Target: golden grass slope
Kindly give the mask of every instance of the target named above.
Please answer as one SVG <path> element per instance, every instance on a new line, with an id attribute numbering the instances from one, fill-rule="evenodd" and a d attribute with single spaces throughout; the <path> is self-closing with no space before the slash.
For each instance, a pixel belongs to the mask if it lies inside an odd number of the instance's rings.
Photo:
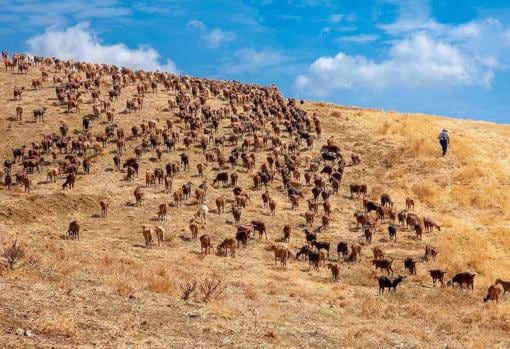
<path id="1" fill-rule="evenodd" d="M 340 263 L 340 284 L 331 283 L 329 270 L 310 271 L 304 262 L 292 261 L 286 270 L 275 264 L 266 242 L 251 242 L 247 248 L 238 250 L 236 258 L 214 256 L 201 257 L 199 242 L 189 240 L 188 222 L 197 207 L 192 199 L 180 209 L 171 208 L 168 222 L 154 222 L 159 204 L 173 200 L 161 187 L 144 189 L 146 197 L 143 207 L 132 207 L 135 186 L 143 183 L 145 170 L 162 165 L 151 161 L 152 154 L 144 154 L 140 179 L 134 182 L 123 181 L 124 174 L 111 171 L 114 145 L 110 144 L 105 154 L 94 159 L 90 176 L 80 176 L 73 191 L 61 191 L 62 180 L 47 184 L 45 171 L 33 176 L 34 190 L 26 195 L 19 186 L 9 192 L 0 186 L 0 240 L 5 247 L 16 235 L 38 262 L 34 268 L 3 271 L 0 277 L 0 348 L 53 347 L 180 348 L 213 347 L 244 348 L 252 347 L 387 348 L 506 348 L 510 346 L 510 298 L 507 294 L 499 305 L 481 303 L 488 287 L 497 277 L 510 281 L 510 127 L 481 122 L 351 108 L 307 102 L 303 108 L 319 115 L 324 129 L 321 144 L 331 135 L 347 154 L 360 154 L 363 164 L 346 168 L 340 195 L 334 197 L 331 228 L 319 237 L 336 245 L 339 240 L 358 242 L 362 232 L 354 229 L 353 212 L 361 207 L 361 201 L 349 199 L 348 183 L 367 183 L 370 195 L 377 199 L 383 191 L 391 194 L 400 210 L 407 195 L 417 199 L 416 213 L 433 218 L 442 225 L 442 231 L 424 235 L 424 242 L 415 241 L 413 233 L 401 230 L 398 243 L 388 242 L 385 225 L 373 242 L 394 259 L 395 272 L 404 274 L 402 260 L 409 255 L 420 259 L 427 242 L 441 251 L 435 262 L 418 263 L 418 276 L 408 276 L 395 294 L 378 295 L 370 249 L 363 248 L 361 264 Z M 67 122 L 71 131 L 81 129 L 81 117 L 92 110 L 91 104 L 83 104 L 81 113 L 67 113 L 55 104 L 54 83 L 46 82 L 42 91 L 25 90 L 22 102 L 11 101 L 14 86 L 27 86 L 41 73 L 34 67 L 26 76 L 0 70 L 0 158 L 11 158 L 11 148 L 39 140 L 42 133 L 56 132 L 61 122 Z M 303 244 L 304 203 L 293 213 L 284 193 L 277 191 L 278 181 L 271 190 L 278 206 L 275 218 L 262 208 L 261 191 L 252 190 L 251 176 L 239 169 L 242 186 L 251 190 L 252 202 L 243 213 L 243 223 L 258 217 L 266 222 L 271 242 L 281 237 L 284 224 L 291 223 L 295 231 L 289 244 L 294 251 Z M 115 122 L 126 130 L 144 120 L 176 118 L 166 111 L 168 92 L 147 93 L 143 111 L 115 116 Z M 235 233 L 230 212 L 231 188 L 210 188 L 206 204 L 214 209 L 214 199 L 222 193 L 228 199 L 227 212 L 219 216 L 212 211 L 207 229 L 215 245 Z M 476 271 L 474 292 L 433 288 L 427 269 L 446 268 L 449 276 L 460 271 Z M 197 299 L 182 301 L 180 285 L 192 279 L 201 282 L 206 278 L 223 281 L 223 296 L 206 304 Z M 144 250 L 140 224 L 160 224 L 170 233 L 164 246 Z M 451 149 L 446 159 L 441 158 L 436 136 L 443 127 L 451 133 Z M 72 218 L 83 224 L 80 242 L 60 239 Z M 174 189 L 190 179 L 202 157 L 198 149 L 191 151 L 191 172 L 177 175 Z M 109 217 L 101 220 L 98 201 L 106 195 L 113 197 Z M 31 109 L 48 107 L 48 122 L 32 124 Z M 131 85 L 115 105 L 117 112 L 124 109 L 126 98 L 136 92 Z M 14 121 L 17 104 L 25 108 L 24 122 Z M 179 152 L 164 154 L 162 164 L 176 159 Z M 105 125 L 94 121 L 92 132 L 101 133 Z M 216 170 L 207 166 L 206 175 L 210 182 Z M 132 154 L 135 142 L 128 142 L 128 154 Z M 223 102 L 215 100 L 209 102 L 216 107 Z M 258 167 L 265 156 L 257 155 Z"/>

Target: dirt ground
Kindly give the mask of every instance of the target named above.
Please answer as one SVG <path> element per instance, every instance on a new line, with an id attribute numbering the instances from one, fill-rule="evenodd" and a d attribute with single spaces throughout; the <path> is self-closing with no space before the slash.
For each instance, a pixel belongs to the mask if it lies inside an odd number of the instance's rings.
<path id="1" fill-rule="evenodd" d="M 261 190 L 253 189 L 252 174 L 238 167 L 241 185 L 249 191 L 252 200 L 242 215 L 242 223 L 259 218 L 267 224 L 269 241 L 250 241 L 247 248 L 239 248 L 235 258 L 200 254 L 200 242 L 190 239 L 189 221 L 198 208 L 194 197 L 180 207 L 171 207 L 168 221 L 157 222 L 158 205 L 174 201 L 163 185 L 146 188 L 143 207 L 134 206 L 134 188 L 145 185 L 145 171 L 175 160 L 184 149 L 180 143 L 176 152 L 165 152 L 160 164 L 153 153 L 143 154 L 139 179 L 126 182 L 125 174 L 113 170 L 114 143 L 109 144 L 102 154 L 93 158 L 91 175 L 80 175 L 73 190 L 62 190 L 63 177 L 50 184 L 45 174 L 51 165 L 32 175 L 33 189 L 27 194 L 20 185 L 9 191 L 0 184 L 0 247 L 6 248 L 15 237 L 26 249 L 26 258 L 36 259 L 36 264 L 12 270 L 4 269 L 0 275 L 0 348 L 194 348 L 198 347 L 227 348 L 439 348 L 510 348 L 510 300 L 508 294 L 497 304 L 481 302 L 489 286 L 498 278 L 510 281 L 510 127 L 482 122 L 352 108 L 305 101 L 304 109 L 319 116 L 324 134 L 302 158 L 315 156 L 330 135 L 341 147 L 350 165 L 350 154 L 359 154 L 362 164 L 346 167 L 340 193 L 331 198 L 333 209 L 330 228 L 319 234 L 319 240 L 332 242 L 331 262 L 340 266 L 340 282 L 332 282 L 328 268 L 309 271 L 307 262 L 294 260 L 285 268 L 275 264 L 269 245 L 281 238 L 283 225 L 291 224 L 294 230 L 289 246 L 295 253 L 304 243 L 306 201 L 293 212 L 279 177 L 269 189 L 278 206 L 274 217 L 262 205 Z M 31 80 L 40 76 L 40 70 L 32 67 L 27 75 L 0 70 L 0 159 L 12 158 L 11 148 L 40 141 L 41 135 L 56 132 L 64 121 L 72 134 L 81 129 L 82 116 L 93 111 L 89 93 L 79 112 L 68 112 L 56 102 L 52 71 L 42 90 L 30 90 Z M 336 243 L 364 241 L 361 230 L 356 228 L 353 212 L 362 208 L 360 199 L 350 199 L 349 183 L 367 183 L 370 196 L 378 200 L 382 192 L 390 193 L 398 210 L 404 209 L 407 195 L 416 201 L 415 213 L 437 220 L 442 230 L 424 234 L 423 241 L 416 241 L 414 232 L 401 228 L 396 242 L 388 242 L 387 221 L 380 225 L 371 247 L 364 246 L 360 264 L 345 263 L 336 256 Z M 115 104 L 115 122 L 126 131 L 145 120 L 178 120 L 167 108 L 167 100 L 175 95 L 171 92 L 147 93 L 142 111 L 123 113 L 127 97 L 136 94 L 136 87 L 130 85 Z M 230 208 L 233 201 L 232 188 L 209 187 L 206 203 L 211 210 L 208 224 L 198 234 L 209 233 L 215 245 L 236 233 Z M 372 246 L 380 246 L 393 261 L 395 273 L 407 276 L 395 293 L 378 295 L 377 277 L 382 274 L 371 266 Z M 474 291 L 434 287 L 427 270 L 436 268 L 447 269 L 447 278 L 462 270 L 476 273 Z M 220 281 L 221 295 L 205 303 L 199 291 L 187 301 L 182 300 L 182 286 L 195 280 L 201 285 L 207 280 Z M 165 244 L 148 250 L 143 247 L 142 224 L 163 226 L 167 233 Z M 196 165 L 204 160 L 200 148 L 190 150 L 191 170 L 177 174 L 173 189 L 189 181 L 199 185 Z M 452 139 L 450 153 L 442 159 L 436 136 L 443 127 L 449 129 Z M 80 241 L 62 239 L 73 218 L 82 223 Z M 419 260 L 416 277 L 403 270 L 403 261 L 408 255 Z M 100 218 L 99 201 L 106 196 L 113 198 L 108 218 Z M 422 261 L 426 243 L 439 248 L 436 261 Z M 47 107 L 47 122 L 34 124 L 31 110 Z M 214 200 L 222 194 L 228 200 L 225 214 L 217 214 Z M 92 133 L 102 133 L 107 121 L 105 116 L 92 123 Z M 13 87 L 26 87 L 22 101 L 12 101 Z M 218 169 L 207 165 L 204 177 L 211 183 Z M 15 110 L 19 104 L 24 108 L 23 121 L 17 121 Z M 257 168 L 265 159 L 266 150 L 257 152 Z M 128 155 L 140 141 L 127 141 Z M 214 109 L 224 104 L 219 100 L 209 100 Z M 223 120 L 220 133 L 232 132 Z M 306 198 L 311 192 L 300 179 Z M 103 85 L 103 99 L 109 86 Z"/>

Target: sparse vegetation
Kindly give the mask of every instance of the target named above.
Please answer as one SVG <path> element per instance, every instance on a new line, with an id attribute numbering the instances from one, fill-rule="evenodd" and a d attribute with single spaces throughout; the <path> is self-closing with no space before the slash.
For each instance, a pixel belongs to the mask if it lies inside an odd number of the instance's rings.
<path id="1" fill-rule="evenodd" d="M 235 202 L 231 186 L 210 186 L 219 167 L 204 166 L 204 177 L 209 183 L 206 202 L 211 209 L 206 226 L 200 225 L 198 235 L 210 235 L 212 248 L 209 254 L 201 253 L 199 240 L 190 239 L 189 220 L 198 209 L 193 197 L 179 206 L 169 205 L 167 221 L 157 221 L 158 205 L 172 201 L 172 193 L 191 179 L 194 185 L 192 195 L 200 183 L 195 166 L 205 158 L 199 149 L 183 150 L 184 131 L 176 150 L 163 151 L 161 161 L 152 153 L 142 152 L 140 177 L 125 180 L 127 169 L 115 170 L 112 160 L 115 145 L 110 138 L 102 154 L 93 155 L 91 175 L 78 177 L 75 189 L 62 191 L 63 175 L 55 183 L 46 181 L 46 165 L 40 173 L 34 170 L 31 192 L 26 194 L 20 184 L 8 190 L 0 179 L 0 212 L 2 232 L 13 232 L 19 239 L 4 238 L 0 256 L 3 272 L 0 277 L 2 346 L 9 347 L 165 347 L 170 337 L 178 347 L 210 347 L 233 346 L 242 330 L 243 340 L 255 347 L 331 347 L 333 342 L 348 347 L 409 347 L 507 347 L 506 336 L 510 323 L 505 316 L 510 310 L 508 292 L 498 304 L 483 304 L 481 300 L 496 277 L 510 281 L 510 213 L 509 165 L 510 127 L 420 115 L 404 115 L 306 102 L 303 108 L 320 116 L 323 136 L 315 141 L 314 149 L 298 154 L 303 163 L 300 180 L 295 180 L 308 199 L 312 187 L 304 186 L 304 159 L 309 167 L 319 148 L 330 136 L 348 156 L 359 153 L 362 164 L 346 167 L 338 195 L 331 197 L 330 227 L 317 234 L 320 240 L 332 243 L 331 262 L 339 264 L 340 282 L 331 282 L 331 272 L 324 267 L 309 272 L 307 262 L 290 258 L 286 267 L 274 266 L 274 255 L 265 243 L 250 239 L 247 246 L 236 249 L 235 258 L 215 255 L 218 244 L 236 233 L 229 207 Z M 416 241 L 414 231 L 399 226 L 398 243 L 388 241 L 387 222 L 379 226 L 371 245 L 381 247 L 393 263 L 396 274 L 404 273 L 402 261 L 408 255 L 418 260 L 417 275 L 408 275 L 395 294 L 377 295 L 377 273 L 370 263 L 372 252 L 363 244 L 360 263 L 347 263 L 333 251 L 339 241 L 358 243 L 363 232 L 355 227 L 354 211 L 362 209 L 362 198 L 350 198 L 349 183 L 367 184 L 369 199 L 379 201 L 381 193 L 390 193 L 397 210 L 403 209 L 406 196 L 416 199 L 415 213 L 436 219 L 442 230 L 423 234 L 423 241 Z M 41 90 L 24 90 L 22 102 L 11 100 L 14 86 L 27 86 L 42 73 L 33 66 L 26 75 L 0 69 L 0 116 L 0 128 L 6 134 L 0 141 L 0 160 L 12 159 L 12 148 L 39 140 L 42 134 L 58 133 L 64 121 L 73 137 L 82 131 L 82 118 L 92 110 L 91 94 L 82 88 L 82 110 L 69 112 L 57 104 L 52 76 L 66 78 L 65 74 L 49 68 L 50 82 L 44 82 Z M 260 218 L 267 224 L 268 246 L 282 237 L 283 225 L 290 224 L 293 230 L 288 246 L 293 255 L 305 242 L 303 230 L 308 203 L 303 200 L 293 212 L 278 175 L 268 188 L 277 208 L 273 217 L 258 199 L 265 189 L 254 190 L 252 178 L 270 151 L 255 151 L 256 167 L 250 171 L 238 165 L 239 185 L 252 196 L 242 213 L 241 224 Z M 127 83 L 118 101 L 113 100 L 115 123 L 127 133 L 145 119 L 159 119 L 159 127 L 170 118 L 177 133 L 186 128 L 175 109 L 168 111 L 168 98 L 175 99 L 175 90 L 144 93 L 144 109 L 120 115 L 128 97 L 137 96 L 137 83 Z M 190 155 L 190 170 L 180 172 L 173 177 L 173 189 L 165 194 L 164 183 L 145 187 L 142 206 L 132 206 L 134 187 L 145 184 L 145 169 L 163 168 L 185 151 Z M 433 268 L 446 268 L 449 275 L 467 270 L 477 272 L 473 293 L 432 286 L 428 270 Z M 155 238 L 149 250 L 144 249 L 140 224 L 159 225 L 166 229 L 165 241 L 159 247 Z M 45 123 L 9 120 L 21 103 L 29 116 L 32 109 L 48 107 Z M 440 157 L 436 133 L 445 126 L 452 133 L 452 150 L 445 159 Z M 74 218 L 81 223 L 80 241 L 59 239 Z M 92 122 L 91 135 L 101 135 L 109 124 L 104 112 Z M 425 243 L 434 245 L 440 251 L 435 261 L 423 261 Z M 126 140 L 125 158 L 132 155 L 142 136 Z M 216 214 L 213 200 L 222 195 L 226 198 L 226 213 Z M 107 217 L 99 217 L 99 203 L 107 195 L 111 198 Z M 102 80 L 100 99 L 107 101 L 112 79 Z M 53 166 L 70 154 L 57 153 L 43 156 Z M 214 109 L 227 105 L 223 99 L 213 97 L 206 103 Z M 216 136 L 232 132 L 225 117 Z M 233 148 L 227 141 L 224 146 L 226 159 Z M 319 204 L 320 213 L 312 229 L 317 228 L 324 208 Z M 233 171 L 227 161 L 225 168 L 229 174 Z M 12 174 L 22 169 L 19 161 Z M 35 336 L 24 335 L 29 328 Z"/>
<path id="2" fill-rule="evenodd" d="M 190 281 L 187 281 L 181 284 L 180 287 L 181 293 L 181 298 L 185 301 L 189 299 L 194 293 L 196 289 L 197 284 L 198 283 L 194 280 Z"/>
<path id="3" fill-rule="evenodd" d="M 218 299 L 223 293 L 224 291 L 221 280 L 207 279 L 205 279 L 200 286 L 200 293 L 201 299 L 203 302 L 208 303 L 209 301 Z"/>

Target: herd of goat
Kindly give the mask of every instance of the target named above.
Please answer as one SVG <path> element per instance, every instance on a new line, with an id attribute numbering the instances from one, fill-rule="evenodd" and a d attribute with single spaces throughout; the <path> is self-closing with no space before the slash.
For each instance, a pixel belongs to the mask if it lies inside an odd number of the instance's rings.
<path id="1" fill-rule="evenodd" d="M 103 155 L 110 144 L 114 144 L 116 151 L 112 161 L 115 171 L 125 174 L 126 181 L 136 181 L 141 171 L 141 160 L 145 153 L 152 153 L 159 163 L 165 153 L 173 154 L 182 146 L 184 150 L 164 166 L 145 169 L 145 186 L 137 185 L 133 193 L 137 207 L 143 205 L 146 189 L 163 184 L 173 201 L 159 205 L 158 220 L 166 221 L 171 208 L 176 209 L 193 197 L 198 207 L 189 224 L 192 240 L 199 240 L 202 254 L 207 256 L 213 248 L 213 237 L 206 232 L 209 213 L 207 186 L 231 188 L 232 198 L 222 194 L 214 200 L 217 215 L 225 214 L 226 202 L 233 202 L 231 210 L 236 232 L 216 245 L 217 255 L 235 257 L 237 248 L 248 245 L 250 240 L 268 238 L 266 225 L 263 219 L 242 220 L 244 209 L 251 204 L 252 196 L 261 189 L 262 207 L 272 216 L 276 215 L 277 203 L 273 195 L 285 194 L 289 204 L 288 210 L 304 218 L 304 245 L 296 252 L 288 247 L 295 228 L 290 223 L 283 226 L 282 237 L 268 247 L 274 254 L 274 262 L 286 267 L 290 259 L 309 261 L 309 270 L 328 267 L 335 282 L 340 278 L 340 262 L 360 264 L 362 251 L 370 246 L 375 235 L 379 233 L 384 223 L 387 227 L 388 241 L 396 243 L 400 230 L 414 231 L 417 242 L 422 239 L 422 234 L 442 229 L 433 219 L 418 216 L 414 211 L 415 200 L 406 197 L 404 210 L 398 211 L 390 195 L 385 193 L 376 201 L 370 199 L 366 184 L 349 184 L 350 198 L 360 202 L 360 209 L 353 214 L 357 229 L 361 229 L 363 240 L 337 242 L 337 264 L 331 254 L 331 242 L 320 238 L 322 232 L 329 230 L 333 202 L 340 190 L 345 167 L 360 165 L 361 158 L 351 153 L 349 165 L 341 148 L 330 137 L 314 154 L 314 143 L 321 139 L 322 127 L 317 115 L 308 115 L 294 99 L 284 99 L 277 88 L 244 84 L 233 81 L 217 81 L 157 72 L 136 71 L 111 65 L 78 62 L 16 54 L 11 57 L 5 52 L 1 52 L 5 70 L 24 75 L 34 68 L 41 72 L 40 78 L 32 79 L 31 86 L 14 87 L 12 100 L 20 102 L 15 111 L 17 121 L 24 118 L 23 95 L 27 90 L 37 91 L 51 84 L 48 80 L 52 74 L 57 104 L 78 116 L 84 103 L 92 104 L 92 111 L 81 118 L 82 129 L 72 134 L 64 122 L 56 131 L 31 142 L 31 148 L 23 145 L 12 149 L 13 158 L 5 160 L 0 174 L 8 191 L 19 183 L 27 193 L 33 189 L 32 176 L 47 166 L 47 182 L 54 183 L 62 179 L 62 190 L 73 190 L 78 176 L 89 176 L 95 157 Z M 126 115 L 143 109 L 145 96 L 150 93 L 167 93 L 168 108 L 156 118 L 125 130 L 116 123 L 119 112 L 119 97 L 128 98 L 122 113 Z M 396 288 L 405 279 L 404 275 L 393 276 L 393 259 L 386 255 L 381 246 L 373 246 L 371 264 L 387 274 L 378 278 L 379 293 Z M 445 282 L 446 269 L 430 269 L 433 284 L 474 288 L 475 273 L 461 272 Z M 154 239 L 160 246 L 165 240 L 165 229 L 160 226 L 143 225 L 142 232 L 146 248 L 151 248 Z M 498 301 L 501 295 L 510 289 L 510 282 L 498 279 L 489 288 L 485 300 Z M 176 175 L 190 174 L 194 164 L 201 183 L 195 184 L 190 180 L 179 186 L 174 183 Z M 402 262 L 405 270 L 416 276 L 418 259 L 407 256 Z M 69 239 L 80 239 L 80 223 L 74 219 L 69 226 L 68 235 Z M 423 262 L 435 259 L 439 250 L 427 243 L 424 247 Z M 40 107 L 32 111 L 34 122 L 46 122 L 48 108 Z M 108 218 L 111 197 L 100 200 L 101 217 Z M 214 180 L 210 184 L 204 177 L 204 167 L 214 168 Z M 193 164 L 189 152 L 200 148 L 202 159 Z M 104 129 L 99 130 L 92 124 L 102 118 L 106 119 Z M 254 183 L 250 188 L 241 186 L 240 175 Z M 126 88 L 136 85 L 136 94 L 129 96 Z M 301 201 L 306 203 L 305 213 L 298 214 Z M 221 102 L 218 108 L 212 108 L 211 99 Z M 127 157 L 128 145 L 133 148 L 134 154 Z M 320 226 L 314 224 L 320 215 Z"/>

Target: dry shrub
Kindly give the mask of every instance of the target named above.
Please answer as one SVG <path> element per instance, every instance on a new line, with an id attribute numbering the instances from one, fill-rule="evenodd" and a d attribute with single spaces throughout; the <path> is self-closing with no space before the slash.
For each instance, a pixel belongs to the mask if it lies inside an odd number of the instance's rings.
<path id="1" fill-rule="evenodd" d="M 19 244 L 18 243 L 16 238 L 12 243 L 3 249 L 2 253 L 2 257 L 4 257 L 6 262 L 6 265 L 12 270 L 13 270 L 16 264 L 22 260 L 25 256 L 25 249 L 23 245 Z"/>
<path id="2" fill-rule="evenodd" d="M 497 185 L 491 184 L 487 184 L 474 188 L 470 188 L 463 186 L 455 186 L 452 192 L 452 196 L 461 207 L 466 208 L 476 208 L 482 210 L 493 210 L 492 214 L 496 213 L 499 215 L 505 214 L 510 208 L 510 200 L 508 200 L 507 193 L 501 190 Z"/>
<path id="3" fill-rule="evenodd" d="M 213 280 L 215 279 L 210 280 L 206 279 L 201 285 L 200 288 L 200 292 L 201 298 L 204 303 L 208 303 L 209 301 L 217 299 L 222 295 L 224 291 L 224 288 L 221 284 L 221 280 Z"/>
<path id="4" fill-rule="evenodd" d="M 468 185 L 473 183 L 474 180 L 478 180 L 479 179 L 485 175 L 484 171 L 477 165 L 475 164 L 471 164 L 464 166 L 455 176 L 455 180 L 459 182 L 464 185 Z"/>
<path id="5" fill-rule="evenodd" d="M 132 295 L 134 292 L 134 290 L 127 281 L 123 280 L 117 280 L 115 284 L 114 285 L 114 289 L 116 294 L 123 297 Z"/>
<path id="6" fill-rule="evenodd" d="M 50 337 L 62 337 L 71 338 L 75 336 L 77 331 L 74 322 L 72 318 L 66 318 L 59 313 L 48 310 L 42 312 L 33 323 L 34 329 L 33 327 L 34 332 L 40 335 L 44 335 Z"/>
<path id="7" fill-rule="evenodd" d="M 332 111 L 330 115 L 333 117 L 338 118 L 340 118 L 342 116 L 340 112 L 338 111 L 333 111 L 333 113 Z"/>
<path id="8" fill-rule="evenodd" d="M 386 153 L 383 159 L 383 163 L 387 168 L 391 168 L 401 163 L 402 156 L 403 152 L 402 149 L 391 149 L 390 151 Z"/>
<path id="9" fill-rule="evenodd" d="M 411 189 L 418 200 L 427 204 L 431 205 L 436 202 L 437 198 L 436 199 L 436 194 L 438 191 L 435 185 L 431 183 L 423 182 L 419 182 L 421 183 L 416 183 L 411 186 Z"/>
<path id="10" fill-rule="evenodd" d="M 152 274 L 147 277 L 146 278 L 146 289 L 157 293 L 169 293 L 173 290 L 173 286 L 171 282 L 166 277 L 162 277 L 158 275 L 152 275 Z"/>
<path id="11" fill-rule="evenodd" d="M 101 259 L 100 258 L 100 262 L 103 266 L 108 267 L 112 265 L 113 263 L 113 258 L 109 255 L 103 255 Z"/>
<path id="12" fill-rule="evenodd" d="M 416 157 L 425 155 L 426 154 L 425 149 L 426 151 L 426 143 L 425 139 L 421 136 L 417 135 L 409 135 L 407 140 L 408 142 L 408 150 L 410 154 Z"/>
<path id="13" fill-rule="evenodd" d="M 11 270 L 25 268 L 37 264 L 37 260 L 32 257 L 27 255 L 26 247 L 22 244 L 18 243 L 17 239 L 15 239 L 10 243 L 4 244 L 5 247 L 2 250 L 1 255 L 5 260 L 4 265 L 0 265 L 0 270 L 7 267 Z"/>
<path id="14" fill-rule="evenodd" d="M 388 120 L 384 120 L 377 128 L 377 132 L 382 135 L 386 135 L 391 125 L 389 121 Z"/>
<path id="15" fill-rule="evenodd" d="M 246 298 L 251 300 L 254 301 L 258 299 L 258 295 L 257 290 L 253 287 L 249 286 L 244 288 L 244 294 Z"/>
<path id="16" fill-rule="evenodd" d="M 196 289 L 197 283 L 194 279 L 193 281 L 187 281 L 179 285 L 179 287 L 181 291 L 181 299 L 185 300 L 185 301 L 189 299 L 194 293 Z"/>

